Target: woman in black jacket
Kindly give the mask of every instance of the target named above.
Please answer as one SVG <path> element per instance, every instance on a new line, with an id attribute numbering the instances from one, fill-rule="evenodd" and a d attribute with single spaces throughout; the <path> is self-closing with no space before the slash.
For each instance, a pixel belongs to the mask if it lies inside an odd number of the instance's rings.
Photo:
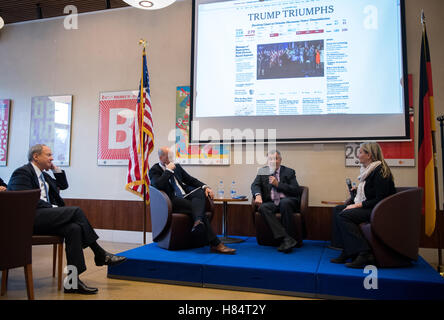
<path id="1" fill-rule="evenodd" d="M 393 176 L 388 166 L 383 157 L 380 146 L 374 142 L 369 142 L 361 144 L 359 151 L 359 160 L 361 164 L 361 172 L 359 178 L 359 184 L 356 191 L 356 196 L 348 206 L 337 206 L 334 210 L 334 230 L 333 230 L 335 245 L 343 248 L 341 255 L 337 258 L 330 260 L 334 263 L 345 263 L 346 267 L 357 268 L 363 268 L 369 264 L 374 264 L 375 260 L 370 248 L 366 240 L 363 236 L 359 228 L 359 224 L 365 222 L 369 222 L 372 210 L 378 202 L 396 192 L 394 184 Z M 352 262 L 346 263 L 349 258 L 353 258 Z"/>

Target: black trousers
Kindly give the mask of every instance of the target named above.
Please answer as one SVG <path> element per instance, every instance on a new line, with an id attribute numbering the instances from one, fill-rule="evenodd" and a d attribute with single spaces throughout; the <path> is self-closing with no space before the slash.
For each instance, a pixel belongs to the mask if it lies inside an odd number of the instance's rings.
<path id="1" fill-rule="evenodd" d="M 67 261 L 67 265 L 72 265 L 76 267 L 79 275 L 85 271 L 86 269 L 85 261 L 83 253 L 83 249 L 91 245 L 99 238 L 90 224 L 82 210 L 78 207 L 59 207 L 55 208 L 41 208 L 36 210 L 36 213 L 34 225 L 34 234 L 43 234 L 58 235 L 64 237 L 65 241 L 65 248 Z"/>
<path id="2" fill-rule="evenodd" d="M 275 205 L 274 202 L 265 202 L 260 206 L 258 210 L 261 215 L 265 220 L 267 224 L 270 228 L 275 239 L 282 239 L 285 237 L 296 234 L 295 227 L 291 218 L 292 214 L 299 208 L 299 202 L 295 199 L 287 197 L 280 199 L 279 205 Z M 277 218 L 275 213 L 281 213 L 281 223 Z"/>
<path id="3" fill-rule="evenodd" d="M 363 252 L 370 251 L 371 249 L 367 241 L 364 237 L 359 227 L 359 224 L 370 221 L 372 209 L 357 208 L 353 209 L 345 210 L 345 205 L 334 207 L 333 214 L 332 237 L 332 246 L 343 248 L 346 255 L 354 255 Z"/>
<path id="4" fill-rule="evenodd" d="M 194 222 L 201 220 L 204 225 L 205 236 L 211 246 L 217 246 L 220 242 L 213 230 L 209 221 L 205 214 L 206 197 L 204 191 L 201 189 L 196 191 L 191 194 L 186 198 L 175 197 L 171 199 L 173 211 L 186 213 L 190 215 Z"/>
<path id="5" fill-rule="evenodd" d="M 338 219 L 338 215 L 345 209 L 346 205 L 339 205 L 335 207 L 334 207 L 332 211 L 331 230 L 331 245 L 334 247 L 339 248 L 343 248 L 342 236 L 341 236 L 337 221 Z"/>

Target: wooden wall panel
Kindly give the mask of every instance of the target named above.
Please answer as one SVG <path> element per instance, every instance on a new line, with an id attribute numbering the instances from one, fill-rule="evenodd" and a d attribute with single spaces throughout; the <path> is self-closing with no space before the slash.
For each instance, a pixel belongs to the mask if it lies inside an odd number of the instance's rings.
<path id="1" fill-rule="evenodd" d="M 65 199 L 66 206 L 78 206 L 82 208 L 94 228 L 103 229 L 137 231 L 142 231 L 143 221 L 143 203 L 139 201 L 111 200 L 75 199 Z M 307 240 L 329 240 L 331 235 L 332 207 L 310 207 L 309 215 L 306 217 L 307 235 Z M 230 204 L 228 210 L 228 235 L 249 236 L 255 236 L 255 229 L 250 205 Z M 431 237 L 427 237 L 424 233 L 424 218 L 422 215 L 421 220 L 421 233 L 420 246 L 426 248 L 437 248 L 438 244 L 438 239 L 437 230 Z M 212 227 L 218 235 L 222 233 L 222 204 L 215 204 L 215 211 L 212 223 Z M 147 212 L 147 220 L 146 231 L 151 232 L 150 210 L 148 205 Z M 441 245 L 444 246 L 444 218 L 441 218 Z"/>
<path id="2" fill-rule="evenodd" d="M 80 206 L 85 213 L 93 227 L 99 229 L 123 230 L 132 231 L 143 231 L 143 203 L 139 201 L 111 200 L 74 199 L 65 199 L 66 206 Z M 147 231 L 151 232 L 151 224 L 148 205 L 147 212 Z"/>

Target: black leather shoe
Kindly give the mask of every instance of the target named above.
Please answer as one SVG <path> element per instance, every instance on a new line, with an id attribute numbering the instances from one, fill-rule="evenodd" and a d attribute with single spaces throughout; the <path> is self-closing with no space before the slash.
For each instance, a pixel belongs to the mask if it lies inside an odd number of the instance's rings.
<path id="1" fill-rule="evenodd" d="M 95 256 L 94 259 L 96 266 L 101 266 L 105 265 L 110 266 L 115 266 L 122 263 L 128 259 L 125 257 L 117 256 L 113 254 L 109 253 L 105 253 L 105 255 L 101 257 Z"/>
<path id="2" fill-rule="evenodd" d="M 346 263 L 346 261 L 351 257 L 349 256 L 343 251 L 342 251 L 339 257 L 331 259 L 330 262 L 338 264 L 342 264 Z"/>
<path id="3" fill-rule="evenodd" d="M 285 237 L 282 242 L 280 246 L 278 247 L 278 251 L 282 252 L 287 253 L 291 252 L 293 248 L 297 246 L 297 241 L 291 237 Z"/>
<path id="4" fill-rule="evenodd" d="M 87 294 L 95 294 L 99 291 L 98 290 L 97 288 L 89 287 L 79 279 L 78 278 L 77 285 L 77 289 L 68 289 L 64 288 L 64 293 L 68 293 Z"/>
<path id="5" fill-rule="evenodd" d="M 355 268 L 360 269 L 365 268 L 366 265 L 374 265 L 375 263 L 375 259 L 372 253 L 366 252 L 365 253 L 361 253 L 351 262 L 345 264 L 345 266 L 351 268 Z"/>

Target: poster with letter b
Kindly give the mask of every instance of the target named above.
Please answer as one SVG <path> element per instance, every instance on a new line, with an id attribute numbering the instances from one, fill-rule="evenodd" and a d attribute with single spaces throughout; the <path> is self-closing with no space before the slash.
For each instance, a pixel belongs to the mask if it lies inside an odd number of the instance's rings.
<path id="1" fill-rule="evenodd" d="M 134 119 L 138 94 L 137 90 L 131 91 L 107 92 L 100 93 L 99 106 L 99 130 L 98 153 L 98 165 L 128 165 L 129 153 L 129 148 L 132 136 L 132 126 Z"/>

